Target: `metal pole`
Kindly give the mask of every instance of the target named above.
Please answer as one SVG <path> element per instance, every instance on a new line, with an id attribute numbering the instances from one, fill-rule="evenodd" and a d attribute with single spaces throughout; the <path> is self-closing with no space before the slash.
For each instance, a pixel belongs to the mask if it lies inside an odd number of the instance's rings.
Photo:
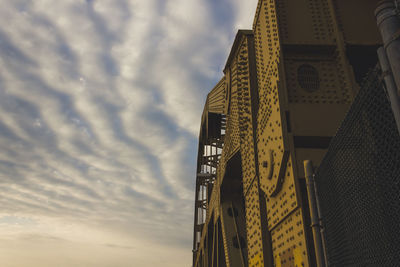
<path id="1" fill-rule="evenodd" d="M 319 221 L 320 231 L 322 242 L 322 249 L 325 262 L 325 266 L 329 266 L 329 263 L 327 255 L 327 249 L 325 235 L 325 231 L 323 225 L 321 214 L 321 210 L 318 196 L 318 192 L 316 184 L 315 179 L 313 179 L 314 188 L 315 192 L 315 197 L 317 208 L 318 217 Z"/>
<path id="2" fill-rule="evenodd" d="M 378 27 L 380 31 L 382 37 L 385 50 L 394 78 L 397 89 L 398 94 L 400 94 L 400 17 L 397 9 L 396 8 L 397 1 L 391 0 L 385 0 L 380 2 L 375 12 Z"/>
<path id="3" fill-rule="evenodd" d="M 317 263 L 317 267 L 324 267 L 326 266 L 322 239 L 321 234 L 321 228 L 316 199 L 315 191 L 315 187 L 312 162 L 309 159 L 304 162 L 304 167 L 305 175 L 307 186 L 307 190 L 309 202 L 309 206 L 311 219 L 311 224 L 313 235 L 314 244 Z"/>
<path id="4" fill-rule="evenodd" d="M 399 96 L 397 95 L 395 82 L 393 78 L 392 73 L 390 69 L 389 62 L 387 56 L 383 47 L 382 47 L 377 50 L 379 60 L 383 75 L 383 77 L 386 87 L 389 98 L 393 113 L 399 133 L 400 135 L 400 103 Z"/>

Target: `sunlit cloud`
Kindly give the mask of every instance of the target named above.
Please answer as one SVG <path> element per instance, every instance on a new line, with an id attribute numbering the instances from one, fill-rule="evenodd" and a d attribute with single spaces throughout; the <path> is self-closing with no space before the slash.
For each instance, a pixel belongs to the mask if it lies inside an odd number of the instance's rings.
<path id="1" fill-rule="evenodd" d="M 219 79 L 234 37 L 238 27 L 251 27 L 256 1 L 163 0 L 112 0 L 12 1 L 0 0 L 0 129 L 0 257 L 3 266 L 154 266 L 162 263 L 166 266 L 189 266 L 191 262 L 192 223 L 197 139 L 201 113 L 207 93 Z M 159 258 L 150 257 L 158 250 Z"/>

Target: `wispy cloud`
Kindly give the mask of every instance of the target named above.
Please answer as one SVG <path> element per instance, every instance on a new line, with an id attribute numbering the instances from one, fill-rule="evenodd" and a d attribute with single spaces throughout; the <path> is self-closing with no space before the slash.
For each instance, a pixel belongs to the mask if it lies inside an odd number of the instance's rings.
<path id="1" fill-rule="evenodd" d="M 138 1 L 118 0 L 38 1 L 18 0 L 12 1 L 0 0 L 0 119 L 0 237 L 3 248 L 7 247 L 7 256 L 2 255 L 4 266 L 72 266 L 149 266 L 167 262 L 172 266 L 190 266 L 193 192 L 199 121 L 206 94 L 218 80 L 237 27 L 251 26 L 256 1 L 238 1 L 158 0 Z M 58 259 L 40 249 L 51 247 L 65 256 Z M 34 261 L 29 264 L 19 258 L 24 256 L 26 249 L 32 249 L 27 258 Z M 153 248 L 161 251 L 159 259 L 149 258 L 153 253 Z"/>

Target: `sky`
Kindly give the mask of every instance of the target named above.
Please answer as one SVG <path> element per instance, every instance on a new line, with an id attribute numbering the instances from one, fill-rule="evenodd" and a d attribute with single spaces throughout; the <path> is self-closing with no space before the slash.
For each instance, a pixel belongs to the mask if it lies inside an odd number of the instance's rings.
<path id="1" fill-rule="evenodd" d="M 256 7 L 257 0 L 0 0 L 0 267 L 48 266 L 57 267 L 71 266 L 191 266 L 195 169 L 200 118 L 206 95 L 219 80 L 237 30 L 251 28 Z"/>

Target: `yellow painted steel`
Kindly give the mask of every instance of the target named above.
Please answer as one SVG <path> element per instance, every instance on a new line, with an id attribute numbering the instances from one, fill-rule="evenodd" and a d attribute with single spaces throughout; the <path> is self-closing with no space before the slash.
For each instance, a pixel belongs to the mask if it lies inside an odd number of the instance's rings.
<path id="1" fill-rule="evenodd" d="M 207 98 L 207 111 L 209 112 L 223 114 L 225 110 L 226 99 L 226 86 L 225 75 L 209 94 Z"/>
<path id="2" fill-rule="evenodd" d="M 201 236 L 194 240 L 194 266 L 315 266 L 315 260 L 302 162 L 308 158 L 318 165 L 327 150 L 330 138 L 334 136 L 337 129 L 358 90 L 360 79 L 375 62 L 375 47 L 381 43 L 375 24 L 373 11 L 378 0 L 259 0 L 252 30 L 242 30 L 238 32 L 224 70 L 224 76 L 208 95 L 203 113 L 199 141 L 199 172 L 214 172 L 215 178 L 208 181 L 206 215 L 204 222 L 195 222 L 195 229 L 201 228 Z M 202 161 L 207 146 L 217 146 L 223 143 L 223 147 L 215 148 L 217 169 Z M 207 133 L 216 119 L 210 120 L 214 113 L 221 115 L 221 136 L 210 138 Z M 232 188 L 240 189 L 242 199 L 232 202 L 226 201 L 238 195 Z M 240 185 L 234 177 L 233 169 L 240 174 Z M 350 10 L 356 10 L 359 15 L 355 18 Z M 200 193 L 197 185 L 196 200 Z M 364 25 L 369 25 L 368 31 L 364 30 Z M 200 208 L 195 205 L 195 214 Z M 241 218 L 245 224 L 241 226 Z"/>

